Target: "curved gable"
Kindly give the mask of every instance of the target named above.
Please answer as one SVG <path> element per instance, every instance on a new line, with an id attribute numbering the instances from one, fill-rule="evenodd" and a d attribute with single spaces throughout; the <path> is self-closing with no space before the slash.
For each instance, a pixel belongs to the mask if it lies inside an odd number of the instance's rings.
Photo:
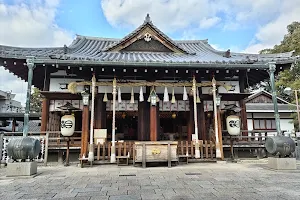
<path id="1" fill-rule="evenodd" d="M 148 13 L 143 24 L 131 33 L 126 36 L 118 42 L 117 42 L 110 46 L 104 51 L 139 51 L 160 52 L 165 52 L 182 53 L 187 54 L 187 52 L 168 37 L 155 26 L 153 24 L 150 17 Z"/>

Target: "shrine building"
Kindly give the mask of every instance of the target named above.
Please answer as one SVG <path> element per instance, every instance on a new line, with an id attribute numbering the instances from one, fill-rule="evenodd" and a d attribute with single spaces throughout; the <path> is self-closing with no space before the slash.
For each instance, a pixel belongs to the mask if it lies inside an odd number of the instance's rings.
<path id="1" fill-rule="evenodd" d="M 52 131 L 60 131 L 60 120 L 64 113 L 60 106 L 72 106 L 78 109 L 73 111 L 75 118 L 75 130 L 80 138 L 81 156 L 87 156 L 90 133 L 97 129 L 105 129 L 107 134 L 105 141 L 158 141 L 162 140 L 181 141 L 204 140 L 213 141 L 218 149 L 222 144 L 222 135 L 227 134 L 226 117 L 233 114 L 239 117 L 241 130 L 248 130 L 245 100 L 251 94 L 245 89 L 269 77 L 269 73 L 276 73 L 291 66 L 295 60 L 291 52 L 276 54 L 250 54 L 216 50 L 210 45 L 208 40 L 173 40 L 157 28 L 147 14 L 143 23 L 136 29 L 121 39 L 96 37 L 77 35 L 72 43 L 63 47 L 27 48 L 0 45 L 0 65 L 24 81 L 28 80 L 28 64 L 34 65 L 33 74 L 33 85 L 41 90 L 43 96 L 41 126 L 41 132 Z M 85 103 L 82 96 L 83 92 L 89 95 L 90 101 Z M 96 95 L 91 95 L 94 88 Z"/>

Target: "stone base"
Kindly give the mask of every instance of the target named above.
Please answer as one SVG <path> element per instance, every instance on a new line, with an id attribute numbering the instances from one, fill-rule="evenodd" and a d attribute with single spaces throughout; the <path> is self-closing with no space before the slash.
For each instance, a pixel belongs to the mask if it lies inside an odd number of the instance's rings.
<path id="1" fill-rule="evenodd" d="M 29 176 L 33 175 L 37 173 L 37 163 L 35 162 L 14 162 L 12 163 L 8 163 L 7 166 L 7 176 Z"/>
<path id="2" fill-rule="evenodd" d="M 268 160 L 268 167 L 273 169 L 280 170 L 293 170 L 297 169 L 296 162 L 296 158 L 279 158 L 269 157 Z"/>

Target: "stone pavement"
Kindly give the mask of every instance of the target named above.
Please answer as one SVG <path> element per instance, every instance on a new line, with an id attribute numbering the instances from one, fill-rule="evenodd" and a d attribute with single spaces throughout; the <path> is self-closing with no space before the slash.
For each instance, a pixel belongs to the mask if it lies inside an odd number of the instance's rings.
<path id="1" fill-rule="evenodd" d="M 126 166 L 105 165 L 82 168 L 76 166 L 62 167 L 64 166 L 41 167 L 38 168 L 39 175 L 33 178 L 9 178 L 5 177 L 5 168 L 0 169 L 0 200 L 8 199 L 10 200 L 17 199 L 110 199 L 119 199 L 123 200 L 130 199 L 195 199 L 223 200 L 232 199 L 244 200 L 263 199 L 270 199 L 274 200 L 279 199 L 296 200 L 300 199 L 300 175 L 299 170 L 294 171 L 278 172 L 266 169 L 263 164 L 235 163 L 191 163 L 187 165 L 180 165 L 172 168 L 162 167 L 154 167 L 143 169 L 138 167 Z"/>

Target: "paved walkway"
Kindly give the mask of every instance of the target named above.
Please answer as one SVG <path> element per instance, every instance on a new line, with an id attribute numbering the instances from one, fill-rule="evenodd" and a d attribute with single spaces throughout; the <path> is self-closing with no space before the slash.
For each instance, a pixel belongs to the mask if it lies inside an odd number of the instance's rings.
<path id="1" fill-rule="evenodd" d="M 106 165 L 81 168 L 74 166 L 65 167 L 61 166 L 51 167 L 38 167 L 39 175 L 33 178 L 17 179 L 5 178 L 5 169 L 0 169 L 0 199 L 58 199 L 124 199 L 206 199 L 213 200 L 218 199 L 222 200 L 231 199 L 245 200 L 262 199 L 270 199 L 274 200 L 279 199 L 296 200 L 300 199 L 300 170 L 283 172 L 277 172 L 270 170 L 264 168 L 264 165 L 250 164 L 239 164 L 193 163 L 195 164 L 181 165 L 173 168 L 161 167 L 155 167 L 143 169 L 138 167 L 127 166 L 118 167 L 114 165 Z"/>

